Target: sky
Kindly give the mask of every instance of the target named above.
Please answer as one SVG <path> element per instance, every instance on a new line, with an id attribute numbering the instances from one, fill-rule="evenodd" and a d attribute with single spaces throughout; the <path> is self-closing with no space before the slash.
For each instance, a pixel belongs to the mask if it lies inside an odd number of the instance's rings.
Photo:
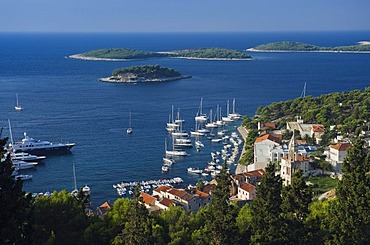
<path id="1" fill-rule="evenodd" d="M 355 31 L 370 30 L 370 0 L 0 0 L 0 32 L 233 32 L 310 31 Z"/>

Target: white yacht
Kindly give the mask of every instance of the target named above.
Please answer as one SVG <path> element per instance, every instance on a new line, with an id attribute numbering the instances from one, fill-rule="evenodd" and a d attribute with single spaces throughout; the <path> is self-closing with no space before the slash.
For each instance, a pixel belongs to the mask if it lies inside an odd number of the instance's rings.
<path id="1" fill-rule="evenodd" d="M 14 162 L 14 160 L 19 160 L 27 162 L 39 162 L 45 159 L 46 157 L 47 156 L 42 156 L 32 155 L 26 152 L 20 152 L 16 153 L 11 153 L 11 158 Z"/>
<path id="2" fill-rule="evenodd" d="M 207 117 L 204 113 L 203 115 L 202 109 L 202 105 L 203 99 L 201 96 L 200 104 L 197 114 L 195 117 L 195 121 L 200 122 L 205 122 L 207 121 Z"/>
<path id="3" fill-rule="evenodd" d="M 18 98 L 18 94 L 16 94 L 16 103 L 15 110 L 19 111 L 23 110 L 23 107 L 19 105 Z"/>
<path id="4" fill-rule="evenodd" d="M 16 180 L 20 180 L 18 179 L 23 180 L 28 180 L 32 179 L 33 176 L 32 175 L 22 174 L 18 174 L 20 175 L 15 175 L 14 178 Z"/>
<path id="5" fill-rule="evenodd" d="M 17 161 L 12 161 L 13 166 L 18 169 L 21 170 L 33 168 L 38 164 L 37 162 L 33 162 Z"/>
<path id="6" fill-rule="evenodd" d="M 24 137 L 21 142 L 14 142 L 10 144 L 9 143 L 9 147 L 14 153 L 20 152 L 24 152 L 36 154 L 41 154 L 62 153 L 69 152 L 71 148 L 75 146 L 75 143 L 52 143 L 48 141 L 41 141 L 39 140 L 37 141 L 32 138 L 29 137 L 25 131 L 24 136 Z"/>

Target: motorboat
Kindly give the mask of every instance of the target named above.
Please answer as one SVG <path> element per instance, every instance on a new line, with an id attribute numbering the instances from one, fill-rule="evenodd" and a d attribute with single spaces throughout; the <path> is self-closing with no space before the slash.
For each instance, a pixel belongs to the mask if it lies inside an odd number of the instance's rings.
<path id="1" fill-rule="evenodd" d="M 162 172 L 168 172 L 169 171 L 169 167 L 165 165 L 163 165 L 162 168 Z"/>
<path id="2" fill-rule="evenodd" d="M 36 154 L 46 154 L 44 155 L 55 153 L 64 153 L 68 152 L 72 149 L 71 148 L 75 146 L 75 143 L 52 143 L 48 141 L 41 141 L 39 140 L 37 141 L 32 138 L 29 137 L 25 131 L 24 136 L 24 137 L 21 142 L 14 142 L 10 144 L 9 143 L 9 147 L 14 153 L 20 152 L 24 152 Z"/>
<path id="3" fill-rule="evenodd" d="M 35 162 L 35 161 L 39 162 L 45 159 L 46 157 L 47 156 L 42 156 L 32 155 L 26 152 L 18 152 L 16 153 L 11 153 L 11 159 L 14 160 L 19 160 L 27 162 Z"/>
<path id="4" fill-rule="evenodd" d="M 188 168 L 187 169 L 188 173 L 201 174 L 204 172 L 200 169 L 197 169 L 190 167 Z"/>
<path id="5" fill-rule="evenodd" d="M 176 163 L 175 159 L 169 158 L 164 157 L 163 159 L 163 163 L 167 165 L 171 165 L 175 163 Z"/>
<path id="6" fill-rule="evenodd" d="M 32 179 L 33 176 L 32 175 L 22 174 L 18 174 L 20 175 L 15 175 L 14 178 L 16 180 L 28 180 Z"/>
<path id="7" fill-rule="evenodd" d="M 16 160 L 18 161 L 12 161 L 13 166 L 18 169 L 21 170 L 30 169 L 35 167 L 38 163 L 36 162 L 28 162 L 22 161 Z"/>

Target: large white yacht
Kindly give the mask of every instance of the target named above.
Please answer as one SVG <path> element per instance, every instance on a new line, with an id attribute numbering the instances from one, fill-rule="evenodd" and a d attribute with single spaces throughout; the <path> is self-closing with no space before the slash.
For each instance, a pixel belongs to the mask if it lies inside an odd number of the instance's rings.
<path id="1" fill-rule="evenodd" d="M 56 153 L 62 153 L 69 152 L 71 148 L 75 146 L 75 143 L 52 143 L 48 141 L 41 141 L 39 140 L 37 141 L 32 138 L 29 137 L 25 131 L 24 136 L 24 137 L 21 142 L 16 142 L 9 144 L 9 146 L 10 150 L 16 153 L 19 152 L 25 152 L 35 154 L 40 154 L 44 155 Z"/>

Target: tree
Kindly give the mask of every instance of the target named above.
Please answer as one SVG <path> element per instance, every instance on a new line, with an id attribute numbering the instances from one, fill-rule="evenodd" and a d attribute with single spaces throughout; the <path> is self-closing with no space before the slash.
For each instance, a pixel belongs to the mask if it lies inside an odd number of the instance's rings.
<path id="1" fill-rule="evenodd" d="M 50 197 L 46 196 L 43 196 L 35 198 L 32 204 L 33 208 L 32 216 L 33 220 L 33 228 L 32 239 L 35 244 L 42 244 L 52 240 L 54 244 L 76 244 L 83 242 L 83 233 L 87 226 L 87 218 L 79 203 L 73 195 L 65 190 L 60 192 L 54 191 Z"/>
<path id="2" fill-rule="evenodd" d="M 311 189 L 306 184 L 301 170 L 297 170 L 293 175 L 291 185 L 287 186 L 283 189 L 282 195 L 283 199 L 281 208 L 282 206 L 283 217 L 288 227 L 288 232 L 286 235 L 288 238 L 290 244 L 294 244 L 297 243 L 302 244 L 307 243 L 307 236 L 306 238 L 307 231 L 304 222 L 309 214 L 309 205 L 312 199 L 312 194 Z"/>
<path id="3" fill-rule="evenodd" d="M 139 202 L 141 201 L 140 194 L 140 184 L 138 183 L 135 190 L 133 198 L 130 202 L 128 212 L 131 215 L 125 225 L 121 234 L 117 236 L 114 243 L 117 244 L 123 244 L 134 245 L 139 244 L 143 245 L 151 243 L 152 236 L 151 227 L 151 222 L 149 218 L 149 213 L 145 206 Z"/>
<path id="4" fill-rule="evenodd" d="M 0 216 L 0 244 L 27 244 L 30 238 L 29 237 L 30 226 L 29 221 L 30 206 L 31 196 L 22 191 L 22 180 L 13 180 L 12 175 L 14 169 L 9 154 L 2 160 L 6 153 L 5 146 L 8 138 L 0 139 L 0 201 L 1 205 Z"/>
<path id="5" fill-rule="evenodd" d="M 164 222 L 166 231 L 169 236 L 169 240 L 167 244 L 187 244 L 191 241 L 191 237 L 192 229 L 190 226 L 190 219 L 192 218 L 192 214 L 187 212 L 180 207 L 172 206 L 167 210 L 161 213 L 159 216 Z"/>
<path id="6" fill-rule="evenodd" d="M 288 240 L 284 236 L 286 233 L 286 226 L 285 228 L 281 218 L 281 209 L 282 199 L 281 195 L 282 189 L 282 182 L 281 177 L 275 174 L 275 166 L 271 162 L 266 168 L 266 172 L 262 178 L 259 186 L 257 186 L 256 193 L 256 197 L 251 205 L 251 210 L 253 214 L 252 221 L 252 231 L 251 242 L 254 244 L 283 244 Z"/>
<path id="7" fill-rule="evenodd" d="M 370 238 L 370 177 L 368 173 L 370 170 L 370 153 L 368 153 L 366 157 L 366 152 L 363 146 L 364 142 L 359 139 L 354 142 L 354 146 L 350 148 L 342 166 L 343 177 L 338 183 L 336 190 L 336 197 L 337 201 L 329 211 L 331 217 L 330 222 L 330 229 L 332 233 L 332 237 L 329 241 L 329 243 L 338 244 L 370 244 Z"/>
<path id="8" fill-rule="evenodd" d="M 241 242 L 242 240 L 243 244 L 247 244 L 245 243 L 250 240 L 251 232 L 252 217 L 252 213 L 251 208 L 249 204 L 245 204 L 240 210 L 236 219 L 236 223 L 239 229 L 239 233 L 241 237 Z"/>
<path id="9" fill-rule="evenodd" d="M 205 238 L 205 242 L 209 244 L 237 244 L 239 240 L 238 231 L 236 224 L 236 215 L 234 211 L 234 207 L 229 204 L 228 199 L 229 201 L 230 192 L 229 185 L 230 181 L 226 169 L 226 163 L 224 163 L 219 177 L 216 178 L 217 182 L 217 185 L 215 189 L 212 193 L 212 200 L 207 213 L 206 214 L 207 219 L 203 228 L 203 235 Z"/>

